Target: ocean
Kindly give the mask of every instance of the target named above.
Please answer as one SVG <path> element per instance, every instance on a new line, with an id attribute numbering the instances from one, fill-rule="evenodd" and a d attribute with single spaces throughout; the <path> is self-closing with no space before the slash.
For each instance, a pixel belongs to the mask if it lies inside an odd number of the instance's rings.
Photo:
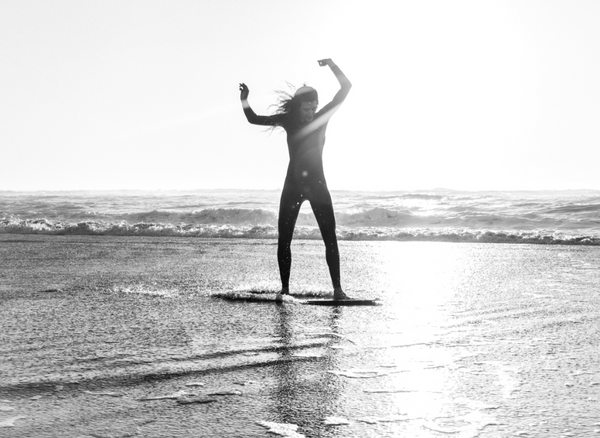
<path id="1" fill-rule="evenodd" d="M 181 192 L 0 192 L 0 438 L 92 437 L 271 437 L 303 438 L 456 437 L 460 438 L 549 437 L 597 437 L 600 433 L 598 402 L 600 398 L 600 247 L 600 192 L 462 192 L 446 190 L 399 192 L 333 192 L 338 224 L 342 286 L 351 297 L 379 300 L 373 307 L 325 307 L 302 304 L 306 298 L 330 296 L 332 290 L 323 246 L 308 205 L 304 206 L 292 252 L 291 298 L 278 305 L 274 297 L 280 286 L 277 263 L 276 218 L 279 191 L 201 191 Z"/>
<path id="2" fill-rule="evenodd" d="M 440 189 L 436 190 L 382 192 L 332 191 L 340 240 L 440 241 L 496 243 L 519 243 L 600 245 L 600 191 L 501 191 L 473 192 Z M 234 190 L 198 190 L 194 191 L 130 191 L 14 192 L 0 191 L 0 233 L 17 234 L 155 236 L 221 238 L 251 238 L 274 239 L 277 235 L 276 225 L 280 191 Z M 304 204 L 298 221 L 295 239 L 321 239 L 308 203 Z"/>

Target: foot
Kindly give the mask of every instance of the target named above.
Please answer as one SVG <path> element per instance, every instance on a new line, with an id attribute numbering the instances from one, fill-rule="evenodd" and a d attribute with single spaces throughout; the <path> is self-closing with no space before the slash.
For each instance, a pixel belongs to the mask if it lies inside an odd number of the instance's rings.
<path id="1" fill-rule="evenodd" d="M 336 287 L 334 288 L 333 299 L 336 300 L 345 300 L 350 299 L 343 291 L 341 287 Z"/>
<path id="2" fill-rule="evenodd" d="M 289 296 L 289 288 L 285 287 L 281 289 L 282 290 L 278 293 L 277 294 L 275 300 L 277 303 L 281 303 L 283 301 L 283 297 L 284 295 Z"/>

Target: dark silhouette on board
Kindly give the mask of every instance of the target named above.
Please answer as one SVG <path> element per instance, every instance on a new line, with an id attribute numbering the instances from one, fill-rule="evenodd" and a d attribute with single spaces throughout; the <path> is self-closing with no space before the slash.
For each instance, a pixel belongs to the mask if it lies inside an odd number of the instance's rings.
<path id="1" fill-rule="evenodd" d="M 308 199 L 313 211 L 326 247 L 326 258 L 334 290 L 333 298 L 337 300 L 348 299 L 341 286 L 339 252 L 337 243 L 335 219 L 331 196 L 325 180 L 322 158 L 327 125 L 331 117 L 345 99 L 352 85 L 337 65 L 330 59 L 318 60 L 319 66 L 329 66 L 339 82 L 341 87 L 331 102 L 318 111 L 318 93 L 314 88 L 305 86 L 298 89 L 294 95 L 283 95 L 275 114 L 267 116 L 255 114 L 248 102 L 249 88 L 243 83 L 239 84 L 240 97 L 245 115 L 251 124 L 284 128 L 286 132 L 290 160 L 280 202 L 278 221 L 278 261 L 282 285 L 278 300 L 284 295 L 289 294 L 289 282 L 291 266 L 291 243 L 296 222 L 302 203 Z"/>

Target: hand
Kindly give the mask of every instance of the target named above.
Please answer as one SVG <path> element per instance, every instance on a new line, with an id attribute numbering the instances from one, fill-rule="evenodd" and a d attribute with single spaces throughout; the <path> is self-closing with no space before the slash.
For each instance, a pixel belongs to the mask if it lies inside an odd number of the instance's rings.
<path id="1" fill-rule="evenodd" d="M 245 83 L 241 83 L 239 84 L 240 96 L 240 100 L 242 100 L 243 101 L 248 99 L 249 93 L 249 89 Z"/>
<path id="2" fill-rule="evenodd" d="M 333 66 L 334 64 L 332 60 L 333 59 L 328 58 L 326 59 L 324 59 L 318 60 L 318 64 L 321 66 L 325 66 L 330 65 L 328 66 Z"/>

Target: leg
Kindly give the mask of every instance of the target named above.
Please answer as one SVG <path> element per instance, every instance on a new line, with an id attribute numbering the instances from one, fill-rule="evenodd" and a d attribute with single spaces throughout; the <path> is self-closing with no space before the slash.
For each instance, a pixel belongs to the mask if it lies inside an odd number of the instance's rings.
<path id="1" fill-rule="evenodd" d="M 320 229 L 326 248 L 326 258 L 334 290 L 334 299 L 348 299 L 341 287 L 341 280 L 340 269 L 339 252 L 336 233 L 336 225 L 333 207 L 330 194 L 327 192 L 317 200 L 311 200 L 311 206 Z"/>
<path id="2" fill-rule="evenodd" d="M 295 225 L 299 212 L 302 200 L 297 191 L 284 185 L 280 203 L 278 222 L 278 249 L 277 254 L 281 280 L 282 284 L 282 289 L 281 293 L 285 294 L 289 293 L 289 282 L 292 258 L 291 257 L 291 243 L 293 236 Z"/>

